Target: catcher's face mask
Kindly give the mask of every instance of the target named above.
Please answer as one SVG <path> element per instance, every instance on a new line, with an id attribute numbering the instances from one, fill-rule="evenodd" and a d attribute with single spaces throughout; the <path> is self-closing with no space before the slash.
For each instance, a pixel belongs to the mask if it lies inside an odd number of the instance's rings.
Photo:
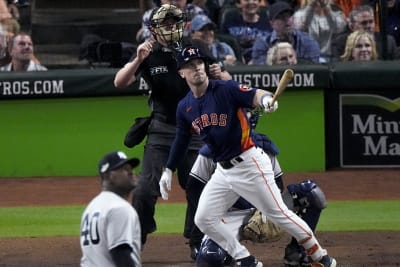
<path id="1" fill-rule="evenodd" d="M 168 4 L 161 5 L 161 7 L 154 11 L 150 20 L 151 25 L 150 26 L 152 32 L 154 36 L 164 43 L 169 47 L 176 49 L 179 49 L 181 46 L 181 42 L 184 28 L 185 24 L 185 17 L 183 12 L 178 8 L 172 5 Z"/>

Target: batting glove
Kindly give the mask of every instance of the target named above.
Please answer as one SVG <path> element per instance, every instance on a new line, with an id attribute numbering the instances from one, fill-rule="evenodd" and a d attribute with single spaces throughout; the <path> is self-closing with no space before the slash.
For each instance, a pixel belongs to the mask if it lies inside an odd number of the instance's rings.
<path id="1" fill-rule="evenodd" d="M 164 200 L 168 200 L 168 191 L 172 190 L 171 189 L 172 173 L 172 172 L 173 171 L 168 168 L 165 168 L 162 174 L 161 178 L 159 182 L 160 191 L 161 195 Z"/>
<path id="2" fill-rule="evenodd" d="M 278 103 L 276 100 L 273 105 L 271 105 L 272 101 L 272 95 L 266 94 L 262 96 L 261 100 L 261 104 L 264 109 L 265 112 L 267 113 L 271 113 L 277 110 L 278 108 Z"/>

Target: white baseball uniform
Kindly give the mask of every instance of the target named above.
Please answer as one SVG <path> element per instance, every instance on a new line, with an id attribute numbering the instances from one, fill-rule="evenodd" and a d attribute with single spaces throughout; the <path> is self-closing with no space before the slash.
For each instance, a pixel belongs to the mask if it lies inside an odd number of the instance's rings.
<path id="1" fill-rule="evenodd" d="M 110 267 L 115 266 L 110 253 L 110 250 L 122 244 L 128 244 L 132 249 L 131 256 L 136 266 L 141 266 L 140 251 L 141 253 L 141 238 L 140 225 L 137 213 L 131 205 L 124 199 L 112 192 L 108 191 L 103 191 L 91 201 L 86 208 L 82 216 L 81 221 L 80 245 L 82 250 L 81 267 Z"/>
<path id="2" fill-rule="evenodd" d="M 239 241 L 239 231 L 244 222 L 254 213 L 254 208 L 244 209 L 245 210 L 240 209 L 230 208 L 225 214 L 222 219 L 224 223 L 234 234 Z M 217 165 L 212 159 L 201 154 L 199 154 L 195 162 L 192 167 L 190 174 L 201 182 L 206 183 L 209 181 L 217 166 Z M 269 158 L 270 157 L 275 177 L 278 177 L 282 175 L 282 171 L 278 160 L 276 156 L 268 154 Z M 209 238 L 206 234 L 203 239 Z"/>
<path id="3" fill-rule="evenodd" d="M 201 154 L 199 154 L 194 163 L 190 172 L 190 176 L 194 177 L 205 184 L 209 181 L 217 166 L 217 165 L 212 159 Z M 280 176 L 283 174 L 278 160 L 276 156 L 268 154 L 267 154 L 270 158 L 275 178 Z"/>
<path id="4" fill-rule="evenodd" d="M 218 163 L 215 171 L 211 178 L 206 185 L 200 197 L 198 208 L 195 217 L 195 222 L 204 233 L 212 237 L 213 240 L 230 254 L 235 260 L 249 256 L 249 252 L 237 239 L 230 229 L 220 219 L 226 216 L 226 212 L 237 200 L 241 196 L 250 202 L 270 220 L 281 227 L 298 240 L 308 249 L 316 248 L 314 252 L 316 257 L 326 254 L 326 251 L 319 246 L 318 242 L 309 226 L 294 213 L 288 209 L 282 199 L 280 191 L 275 182 L 271 159 L 261 148 L 253 147 L 240 154 L 236 159 L 241 158 L 232 162 L 233 168 L 224 168 Z"/>

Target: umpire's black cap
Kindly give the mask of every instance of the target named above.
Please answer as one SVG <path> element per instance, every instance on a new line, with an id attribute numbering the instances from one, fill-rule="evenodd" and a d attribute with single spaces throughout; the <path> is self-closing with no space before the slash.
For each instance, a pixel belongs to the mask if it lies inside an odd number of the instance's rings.
<path id="1" fill-rule="evenodd" d="M 132 167 L 133 168 L 138 166 L 140 162 L 140 160 L 136 158 L 134 158 L 128 159 L 128 158 L 124 152 L 120 151 L 116 151 L 107 154 L 101 159 L 98 166 L 100 174 L 105 173 L 109 171 L 117 169 L 123 165 L 127 163 L 131 165 Z"/>
<path id="2" fill-rule="evenodd" d="M 182 51 L 178 53 L 177 58 L 177 65 L 178 69 L 181 69 L 183 65 L 184 65 L 190 61 L 190 60 L 197 59 L 201 59 L 206 63 L 208 62 L 208 58 L 205 56 L 203 54 L 199 48 L 193 46 L 189 46 L 184 48 L 183 47 Z"/>

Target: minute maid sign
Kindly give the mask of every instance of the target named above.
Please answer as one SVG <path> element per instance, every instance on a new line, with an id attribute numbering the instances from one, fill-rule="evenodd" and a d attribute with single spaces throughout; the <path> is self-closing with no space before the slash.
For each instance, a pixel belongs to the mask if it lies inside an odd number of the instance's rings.
<path id="1" fill-rule="evenodd" d="M 392 99 L 378 95 L 372 94 L 342 94 L 339 96 L 340 128 L 340 157 L 341 167 L 400 167 L 400 98 Z"/>

